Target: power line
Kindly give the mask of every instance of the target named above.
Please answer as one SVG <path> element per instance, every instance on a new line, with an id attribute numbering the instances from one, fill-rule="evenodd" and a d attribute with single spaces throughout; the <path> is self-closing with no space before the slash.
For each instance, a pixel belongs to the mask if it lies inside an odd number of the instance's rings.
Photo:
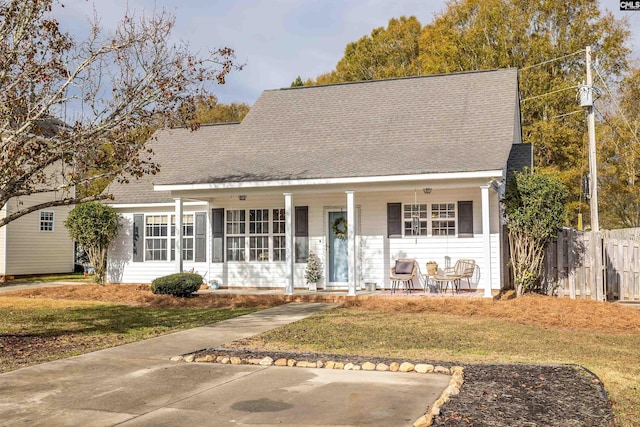
<path id="1" fill-rule="evenodd" d="M 604 79 L 599 72 L 597 67 L 595 67 L 596 74 L 597 74 L 605 88 L 605 89 L 610 96 L 620 115 L 622 116 L 623 120 L 629 129 L 634 138 L 636 142 L 640 145 L 640 141 L 628 120 L 622 109 L 619 105 Z"/>
<path id="2" fill-rule="evenodd" d="M 549 95 L 569 90 L 573 89 L 577 89 L 579 87 L 578 85 L 574 85 L 574 86 L 564 88 L 538 95 L 521 100 L 520 102 L 524 102 L 535 99 L 543 97 Z"/>
<path id="3" fill-rule="evenodd" d="M 552 62 L 583 53 L 586 49 L 582 49 L 573 53 L 558 57 L 525 67 L 519 68 L 518 72 L 525 70 L 539 66 Z"/>

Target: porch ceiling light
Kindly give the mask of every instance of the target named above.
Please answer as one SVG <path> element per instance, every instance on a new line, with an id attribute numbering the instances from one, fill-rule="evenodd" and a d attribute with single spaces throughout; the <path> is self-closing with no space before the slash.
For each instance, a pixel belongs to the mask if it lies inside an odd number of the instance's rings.
<path id="1" fill-rule="evenodd" d="M 422 189 L 424 194 L 431 194 L 432 190 L 432 188 L 426 187 Z"/>

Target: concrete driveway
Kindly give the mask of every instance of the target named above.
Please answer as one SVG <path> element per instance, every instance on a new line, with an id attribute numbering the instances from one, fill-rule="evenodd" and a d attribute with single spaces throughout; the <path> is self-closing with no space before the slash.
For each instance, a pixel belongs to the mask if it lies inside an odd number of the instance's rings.
<path id="1" fill-rule="evenodd" d="M 292 303 L 218 323 L 101 351 L 26 368 L 0 375 L 0 425 L 49 426 L 171 426 L 194 425 L 229 426 L 346 426 L 350 425 L 391 426 L 410 425 L 426 411 L 449 383 L 449 375 L 356 371 L 200 363 L 170 362 L 169 357 L 211 347 L 217 347 L 233 340 L 250 336 L 334 307 L 331 303 Z"/>

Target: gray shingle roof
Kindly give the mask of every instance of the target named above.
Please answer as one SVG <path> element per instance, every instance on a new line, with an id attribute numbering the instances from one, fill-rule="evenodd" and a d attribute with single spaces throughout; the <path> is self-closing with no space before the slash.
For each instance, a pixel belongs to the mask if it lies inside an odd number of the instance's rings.
<path id="1" fill-rule="evenodd" d="M 161 131 L 154 145 L 162 171 L 150 181 L 156 184 L 183 184 L 273 180 L 405 175 L 414 174 L 500 170 L 505 167 L 515 135 L 519 134 L 517 73 L 516 69 L 496 70 L 272 90 L 263 92 L 241 124 L 230 126 L 206 126 L 193 133 L 185 129 Z M 147 194 L 148 185 L 144 190 L 130 190 L 142 199 L 157 197 Z"/>
<path id="2" fill-rule="evenodd" d="M 159 165 L 161 171 L 155 175 L 145 175 L 138 179 L 133 178 L 128 184 L 113 183 L 105 190 L 114 195 L 114 203 L 153 203 L 174 202 L 169 191 L 158 192 L 153 190 L 153 186 L 158 183 L 160 177 L 164 174 L 173 171 L 179 171 L 186 176 L 190 175 L 193 165 L 202 163 L 208 164 L 217 151 L 226 144 L 234 130 L 240 123 L 231 123 L 227 124 L 205 125 L 195 132 L 185 128 L 167 129 L 157 132 L 148 144 L 153 150 L 153 161 Z"/>

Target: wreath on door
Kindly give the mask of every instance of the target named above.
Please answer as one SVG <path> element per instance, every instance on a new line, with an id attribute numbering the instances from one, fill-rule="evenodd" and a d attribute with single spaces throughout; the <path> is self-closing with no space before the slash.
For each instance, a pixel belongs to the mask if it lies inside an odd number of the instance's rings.
<path id="1" fill-rule="evenodd" d="M 332 224 L 332 231 L 335 237 L 342 240 L 347 240 L 347 233 L 348 227 L 346 218 L 343 216 L 339 216 Z"/>

